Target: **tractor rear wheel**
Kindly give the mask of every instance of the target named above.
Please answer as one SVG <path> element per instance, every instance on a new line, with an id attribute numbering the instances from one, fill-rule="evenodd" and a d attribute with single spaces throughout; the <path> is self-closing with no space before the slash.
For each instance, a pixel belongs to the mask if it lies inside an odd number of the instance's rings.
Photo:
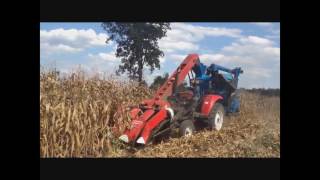
<path id="1" fill-rule="evenodd" d="M 194 134 L 195 128 L 194 123 L 190 120 L 187 120 L 183 121 L 180 125 L 179 132 L 180 136 L 184 136 L 188 137 Z"/>
<path id="2" fill-rule="evenodd" d="M 222 127 L 223 122 L 225 113 L 223 105 L 220 103 L 215 103 L 215 104 L 211 111 L 209 115 L 209 124 L 211 129 L 219 131 Z"/>

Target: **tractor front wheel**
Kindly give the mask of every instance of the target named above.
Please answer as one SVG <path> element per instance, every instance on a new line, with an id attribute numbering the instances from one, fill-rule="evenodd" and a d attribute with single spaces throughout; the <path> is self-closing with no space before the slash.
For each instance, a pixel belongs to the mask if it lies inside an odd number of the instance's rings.
<path id="1" fill-rule="evenodd" d="M 212 109 L 209 116 L 209 122 L 210 128 L 213 128 L 211 129 L 219 131 L 222 127 L 223 122 L 225 113 L 223 105 L 220 103 L 216 103 Z"/>
<path id="2" fill-rule="evenodd" d="M 194 123 L 190 120 L 187 120 L 183 121 L 180 125 L 179 132 L 180 136 L 184 136 L 188 137 L 194 134 L 195 128 Z"/>

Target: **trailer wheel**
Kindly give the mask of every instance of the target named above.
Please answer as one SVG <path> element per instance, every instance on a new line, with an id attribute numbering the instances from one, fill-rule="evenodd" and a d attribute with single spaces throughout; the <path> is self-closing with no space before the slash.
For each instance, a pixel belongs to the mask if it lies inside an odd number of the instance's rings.
<path id="1" fill-rule="evenodd" d="M 215 103 L 215 104 L 211 111 L 209 115 L 209 121 L 210 129 L 211 127 L 214 131 L 215 130 L 219 131 L 222 127 L 224 116 L 225 113 L 223 105 L 219 103 Z"/>
<path id="2" fill-rule="evenodd" d="M 188 137 L 194 134 L 195 128 L 195 127 L 192 121 L 190 120 L 187 120 L 183 121 L 180 125 L 179 132 L 180 136 L 184 136 Z"/>

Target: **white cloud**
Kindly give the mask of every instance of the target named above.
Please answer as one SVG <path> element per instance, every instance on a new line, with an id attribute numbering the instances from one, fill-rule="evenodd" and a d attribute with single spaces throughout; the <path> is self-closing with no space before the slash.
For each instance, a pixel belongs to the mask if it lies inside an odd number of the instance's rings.
<path id="1" fill-rule="evenodd" d="M 160 64 L 166 63 L 164 62 L 166 61 L 165 57 L 161 57 L 159 58 Z"/>
<path id="2" fill-rule="evenodd" d="M 118 60 L 115 55 L 114 52 L 111 52 L 107 53 L 103 53 L 93 54 L 89 53 L 88 56 L 91 60 L 96 60 L 103 61 L 114 62 Z"/>
<path id="3" fill-rule="evenodd" d="M 168 54 L 168 59 L 171 60 L 179 62 L 181 62 L 185 59 L 187 55 L 177 54 L 170 54 L 169 56 Z"/>
<path id="4" fill-rule="evenodd" d="M 210 61 L 214 61 L 219 62 L 225 59 L 225 55 L 221 54 L 204 54 L 200 55 L 201 62 L 202 61 L 208 61 L 206 62 Z"/>
<path id="5" fill-rule="evenodd" d="M 224 65 L 246 65 L 255 66 L 264 65 L 264 63 L 277 63 L 280 59 L 280 48 L 275 46 L 273 41 L 261 37 L 253 36 L 249 36 L 238 39 L 230 45 L 224 47 L 219 51 L 221 52 L 213 53 L 200 54 L 200 58 L 202 62 L 209 64 L 214 63 L 218 63 Z M 174 60 L 176 59 L 183 60 L 186 55 L 178 54 L 173 54 L 168 56 L 170 58 Z"/>
<path id="6" fill-rule="evenodd" d="M 240 39 L 230 45 L 223 48 L 220 53 L 226 56 L 220 61 L 229 66 L 239 66 L 244 69 L 244 73 L 240 84 L 245 87 L 279 87 L 280 77 L 280 71 L 278 65 L 280 61 L 280 48 L 276 46 L 275 42 L 265 38 L 254 36 L 248 36 Z"/>
<path id="7" fill-rule="evenodd" d="M 280 48 L 276 47 L 265 47 L 263 50 L 265 53 L 271 56 L 273 56 L 277 59 L 280 60 Z"/>
<path id="8" fill-rule="evenodd" d="M 236 55 L 230 55 L 218 53 L 219 54 L 200 54 L 200 61 L 206 64 L 210 64 L 214 63 L 222 65 L 229 65 L 238 66 L 242 64 L 249 64 L 254 65 L 255 63 L 255 62 L 252 58 L 248 57 L 244 57 Z"/>
<path id="9" fill-rule="evenodd" d="M 167 36 L 163 38 L 159 41 L 159 45 L 162 50 L 166 53 L 173 53 L 177 51 L 182 51 L 193 52 L 199 50 L 200 46 L 196 43 L 207 37 L 215 37 L 222 36 L 226 37 L 237 38 L 241 37 L 241 29 L 223 28 L 208 27 L 202 26 L 197 26 L 184 23 L 171 23 L 171 28 L 172 29 L 167 32 Z"/>
<path id="10" fill-rule="evenodd" d="M 265 38 L 254 36 L 247 36 L 249 37 L 244 37 L 239 40 L 241 43 L 246 44 L 261 45 L 263 45 L 268 46 L 273 44 L 274 43 L 270 40 Z"/>
<path id="11" fill-rule="evenodd" d="M 254 87 L 279 87 L 280 72 L 279 68 L 280 58 L 280 48 L 276 46 L 276 43 L 268 39 L 262 37 L 254 36 L 248 36 L 236 39 L 233 43 L 224 47 L 219 51 L 215 53 L 211 53 L 199 54 L 201 62 L 207 65 L 214 63 L 230 68 L 240 67 L 244 70 L 244 74 L 241 77 L 240 86 L 249 88 Z M 176 62 L 180 62 L 184 59 L 186 55 L 182 54 L 170 54 L 167 56 L 169 60 L 175 60 Z"/>
<path id="12" fill-rule="evenodd" d="M 159 47 L 165 52 L 165 57 L 160 57 L 161 70 L 171 71 L 174 66 L 163 67 L 171 62 L 177 65 L 183 61 L 188 53 L 204 53 L 199 55 L 202 62 L 208 65 L 212 63 L 216 63 L 230 68 L 241 67 L 244 69 L 244 74 L 240 76 L 240 82 L 241 87 L 279 87 L 280 77 L 280 52 L 279 43 L 274 43 L 279 40 L 279 28 L 273 23 L 256 23 L 260 26 L 267 30 L 269 34 L 265 34 L 264 37 L 260 36 L 243 36 L 241 29 L 207 27 L 200 25 L 193 25 L 185 23 L 171 23 L 172 30 L 167 31 L 167 37 L 162 38 L 159 42 Z M 40 40 L 41 56 L 44 54 L 65 52 L 68 53 L 76 53 L 84 50 L 87 54 L 87 62 L 82 65 L 87 69 L 96 69 L 96 71 L 112 73 L 118 67 L 120 60 L 116 58 L 114 54 L 116 47 L 112 45 L 113 51 L 105 53 L 88 53 L 88 48 L 93 47 L 106 46 L 105 40 L 107 39 L 107 35 L 103 33 L 98 33 L 91 29 L 84 30 L 74 29 L 59 29 L 50 30 L 40 30 Z M 214 52 L 210 50 L 204 51 L 206 47 L 202 47 L 201 40 L 207 40 L 208 37 L 229 37 L 233 42 L 217 51 Z M 155 70 L 153 74 L 145 73 L 145 77 L 148 82 L 151 82 L 159 70 Z"/>
<path id="13" fill-rule="evenodd" d="M 56 52 L 78 52 L 82 50 L 80 48 L 76 48 L 66 45 L 62 44 L 58 44 L 54 46 L 53 46 L 48 43 L 41 43 L 41 47 L 40 48 L 41 52 L 45 52 L 47 55 L 47 53 Z"/>
<path id="14" fill-rule="evenodd" d="M 253 23 L 253 24 L 263 27 L 268 27 L 272 26 L 272 23 L 260 22 L 262 23 Z"/>
<path id="15" fill-rule="evenodd" d="M 270 69 L 258 67 L 254 67 L 256 68 L 248 68 L 246 71 L 246 75 L 251 77 L 252 78 L 257 79 L 261 77 L 268 78 L 272 77 L 271 76 L 271 72 L 272 72 Z"/>
<path id="16" fill-rule="evenodd" d="M 88 48 L 94 46 L 105 46 L 106 44 L 105 42 L 108 36 L 104 33 L 97 33 L 92 29 L 68 29 L 58 28 L 60 29 L 46 30 L 40 30 L 40 45 L 41 53 L 48 54 L 56 52 L 76 52 L 81 51 L 86 48 Z"/>
<path id="17" fill-rule="evenodd" d="M 99 72 L 103 72 L 107 74 L 114 74 L 120 63 L 120 59 L 116 58 L 114 51 L 109 51 L 111 52 L 103 53 L 99 53 L 95 54 L 89 53 L 88 56 L 88 60 L 90 60 L 86 63 L 87 69 L 92 69 L 92 72 L 99 71 Z"/>
<path id="18" fill-rule="evenodd" d="M 279 23 L 252 23 L 254 24 L 261 27 L 264 31 L 268 32 L 268 34 L 264 36 L 269 39 L 274 39 L 278 40 L 280 37 L 280 28 Z"/>
<path id="19" fill-rule="evenodd" d="M 164 40 L 159 42 L 159 47 L 166 53 L 170 53 L 178 50 L 185 51 L 194 51 L 199 49 L 199 46 L 195 44 L 189 42 L 177 41 L 168 41 Z"/>
<path id="20" fill-rule="evenodd" d="M 262 60 L 267 61 L 276 61 L 280 60 L 280 48 L 275 46 L 275 43 L 271 40 L 255 36 L 247 36 L 249 37 L 242 38 L 235 42 L 230 45 L 223 48 L 222 51 L 225 54 L 233 55 L 243 57 L 250 57 L 255 61 L 260 62 L 258 61 L 262 62 Z"/>
<path id="21" fill-rule="evenodd" d="M 223 28 L 199 26 L 191 25 L 192 24 L 178 23 L 172 23 L 171 26 L 172 29 L 175 29 L 180 31 L 180 37 L 186 35 L 186 34 L 193 38 L 195 40 L 200 40 L 204 38 L 206 36 L 218 36 L 233 37 L 233 38 L 237 37 L 241 37 L 241 32 L 243 32 L 239 29 L 231 28 Z"/>

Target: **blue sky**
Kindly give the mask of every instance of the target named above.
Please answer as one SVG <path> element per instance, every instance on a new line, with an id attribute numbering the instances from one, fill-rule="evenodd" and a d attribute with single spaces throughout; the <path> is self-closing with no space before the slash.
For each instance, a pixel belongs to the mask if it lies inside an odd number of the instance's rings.
<path id="1" fill-rule="evenodd" d="M 159 46 L 165 55 L 160 61 L 161 69 L 155 71 L 151 75 L 147 68 L 144 73 L 144 78 L 149 84 L 156 75 L 161 75 L 168 71 L 169 75 L 189 53 L 196 53 L 200 55 L 200 60 L 207 65 L 214 63 L 231 68 L 239 66 L 244 70 L 244 74 L 240 75 L 239 86 L 247 88 L 280 88 L 280 23 L 171 23 L 171 30 L 167 32 L 167 37 L 162 38 L 159 42 Z M 40 64 L 45 67 L 55 67 L 61 71 L 67 73 L 74 70 L 79 66 L 90 74 L 100 73 L 113 74 L 121 61 L 114 56 L 116 45 L 114 42 L 105 44 L 108 34 L 101 27 L 101 23 L 40 23 Z"/>

